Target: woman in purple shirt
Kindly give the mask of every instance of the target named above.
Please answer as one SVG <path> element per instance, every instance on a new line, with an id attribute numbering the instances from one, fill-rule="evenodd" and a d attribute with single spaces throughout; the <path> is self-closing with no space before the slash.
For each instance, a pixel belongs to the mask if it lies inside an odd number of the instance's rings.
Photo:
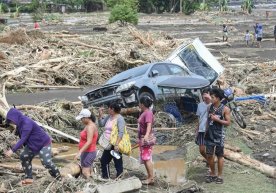
<path id="1" fill-rule="evenodd" d="M 5 154 L 9 157 L 20 148 L 24 145 L 24 149 L 20 156 L 22 167 L 25 173 L 25 178 L 22 182 L 22 185 L 30 184 L 33 182 L 32 171 L 32 160 L 38 153 L 41 160 L 43 166 L 49 170 L 50 175 L 58 179 L 62 178 L 58 169 L 52 161 L 51 156 L 51 140 L 47 133 L 34 121 L 28 117 L 24 115 L 18 110 L 12 107 L 8 112 L 6 118 L 8 123 L 16 125 L 16 134 L 18 134 L 20 139 L 12 148 L 13 149 L 8 150 Z"/>
<path id="2" fill-rule="evenodd" d="M 151 145 L 142 146 L 142 141 L 149 141 L 149 137 L 153 134 L 153 128 L 152 130 L 154 119 L 153 112 L 149 109 L 153 103 L 152 99 L 147 96 L 143 96 L 145 97 L 141 97 L 140 101 L 139 106 L 142 112 L 142 113 L 138 119 L 139 130 L 138 133 L 139 142 L 140 150 L 140 161 L 145 165 L 147 172 L 148 175 L 146 180 L 142 181 L 142 184 L 149 185 L 153 185 L 154 183 L 153 169 L 152 156 L 152 152 L 153 146 Z"/>

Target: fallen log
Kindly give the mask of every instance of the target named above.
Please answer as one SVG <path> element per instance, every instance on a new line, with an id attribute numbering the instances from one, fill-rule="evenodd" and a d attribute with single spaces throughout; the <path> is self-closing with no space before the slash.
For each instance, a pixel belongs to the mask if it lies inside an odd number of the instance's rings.
<path id="1" fill-rule="evenodd" d="M 128 115 L 136 113 L 139 113 L 140 112 L 140 108 L 138 107 L 133 107 L 131 108 L 124 108 L 121 110 L 121 114 L 124 115 Z"/>
<path id="2" fill-rule="evenodd" d="M 230 160 L 241 164 L 252 168 L 257 170 L 266 175 L 273 178 L 276 178 L 276 168 L 263 163 L 259 161 L 249 157 L 248 155 L 243 155 L 245 154 L 235 152 L 225 149 L 224 156 L 225 158 Z"/>
<path id="3" fill-rule="evenodd" d="M 70 163 L 66 165 L 62 168 L 60 170 L 61 176 L 67 178 L 69 177 L 78 175 L 81 171 L 81 168 L 79 164 L 73 162 L 71 163 Z"/>
<path id="4" fill-rule="evenodd" d="M 100 193 L 121 193 L 134 191 L 140 189 L 142 186 L 142 184 L 140 180 L 136 177 L 132 177 L 130 178 L 129 178 L 121 180 L 111 182 L 100 185 L 97 186 L 97 192 Z"/>
<path id="5" fill-rule="evenodd" d="M 236 152 L 241 152 L 241 149 L 239 147 L 228 145 L 230 144 L 226 144 L 224 145 L 225 149 L 226 149 Z"/>
<path id="6" fill-rule="evenodd" d="M 78 143 L 79 143 L 79 139 L 75 137 L 70 135 L 58 130 L 51 127 L 47 125 L 43 125 L 42 123 L 36 121 L 37 124 L 45 129 L 46 129 L 60 135 L 61 136 L 65 137 L 74 141 Z"/>
<path id="7" fill-rule="evenodd" d="M 213 42 L 209 43 L 204 43 L 205 46 L 231 46 L 231 44 L 227 42 Z"/>
<path id="8" fill-rule="evenodd" d="M 23 172 L 21 163 L 18 163 L 14 164 L 13 162 L 13 165 L 0 163 L 0 167 L 12 170 L 16 172 Z M 46 169 L 42 166 L 36 165 L 37 164 L 32 164 L 33 171 L 34 170 L 44 170 Z"/>

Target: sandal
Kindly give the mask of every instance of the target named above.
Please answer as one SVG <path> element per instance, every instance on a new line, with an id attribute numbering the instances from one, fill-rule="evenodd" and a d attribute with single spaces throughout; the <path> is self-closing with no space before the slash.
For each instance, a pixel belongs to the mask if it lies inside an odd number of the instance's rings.
<path id="1" fill-rule="evenodd" d="M 210 183 L 216 181 L 217 177 L 218 176 L 212 176 L 208 175 L 210 176 L 206 176 L 206 180 L 205 181 L 206 183 Z"/>
<path id="2" fill-rule="evenodd" d="M 215 181 L 217 185 L 218 184 L 223 184 L 223 178 L 219 177 L 217 177 Z"/>
<path id="3" fill-rule="evenodd" d="M 154 179 L 149 180 L 147 179 L 142 181 L 142 185 L 154 185 Z"/>

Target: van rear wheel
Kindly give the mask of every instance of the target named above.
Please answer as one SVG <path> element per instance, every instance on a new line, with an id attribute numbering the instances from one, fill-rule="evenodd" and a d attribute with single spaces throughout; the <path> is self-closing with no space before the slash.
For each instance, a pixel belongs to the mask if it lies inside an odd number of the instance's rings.
<path id="1" fill-rule="evenodd" d="M 139 99 L 145 96 L 147 96 L 153 100 L 154 102 L 155 100 L 155 99 L 153 95 L 151 93 L 147 92 L 143 92 L 139 95 Z"/>

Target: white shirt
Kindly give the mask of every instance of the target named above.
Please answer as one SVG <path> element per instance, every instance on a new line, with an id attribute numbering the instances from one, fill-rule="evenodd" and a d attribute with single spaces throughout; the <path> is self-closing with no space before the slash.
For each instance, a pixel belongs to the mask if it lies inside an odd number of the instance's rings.
<path id="1" fill-rule="evenodd" d="M 196 115 L 199 116 L 199 131 L 197 132 L 205 132 L 206 128 L 206 124 L 208 119 L 208 111 L 207 113 L 208 107 L 211 105 L 209 104 L 204 103 L 206 102 L 202 102 L 198 104 L 198 106 L 197 110 Z"/>

